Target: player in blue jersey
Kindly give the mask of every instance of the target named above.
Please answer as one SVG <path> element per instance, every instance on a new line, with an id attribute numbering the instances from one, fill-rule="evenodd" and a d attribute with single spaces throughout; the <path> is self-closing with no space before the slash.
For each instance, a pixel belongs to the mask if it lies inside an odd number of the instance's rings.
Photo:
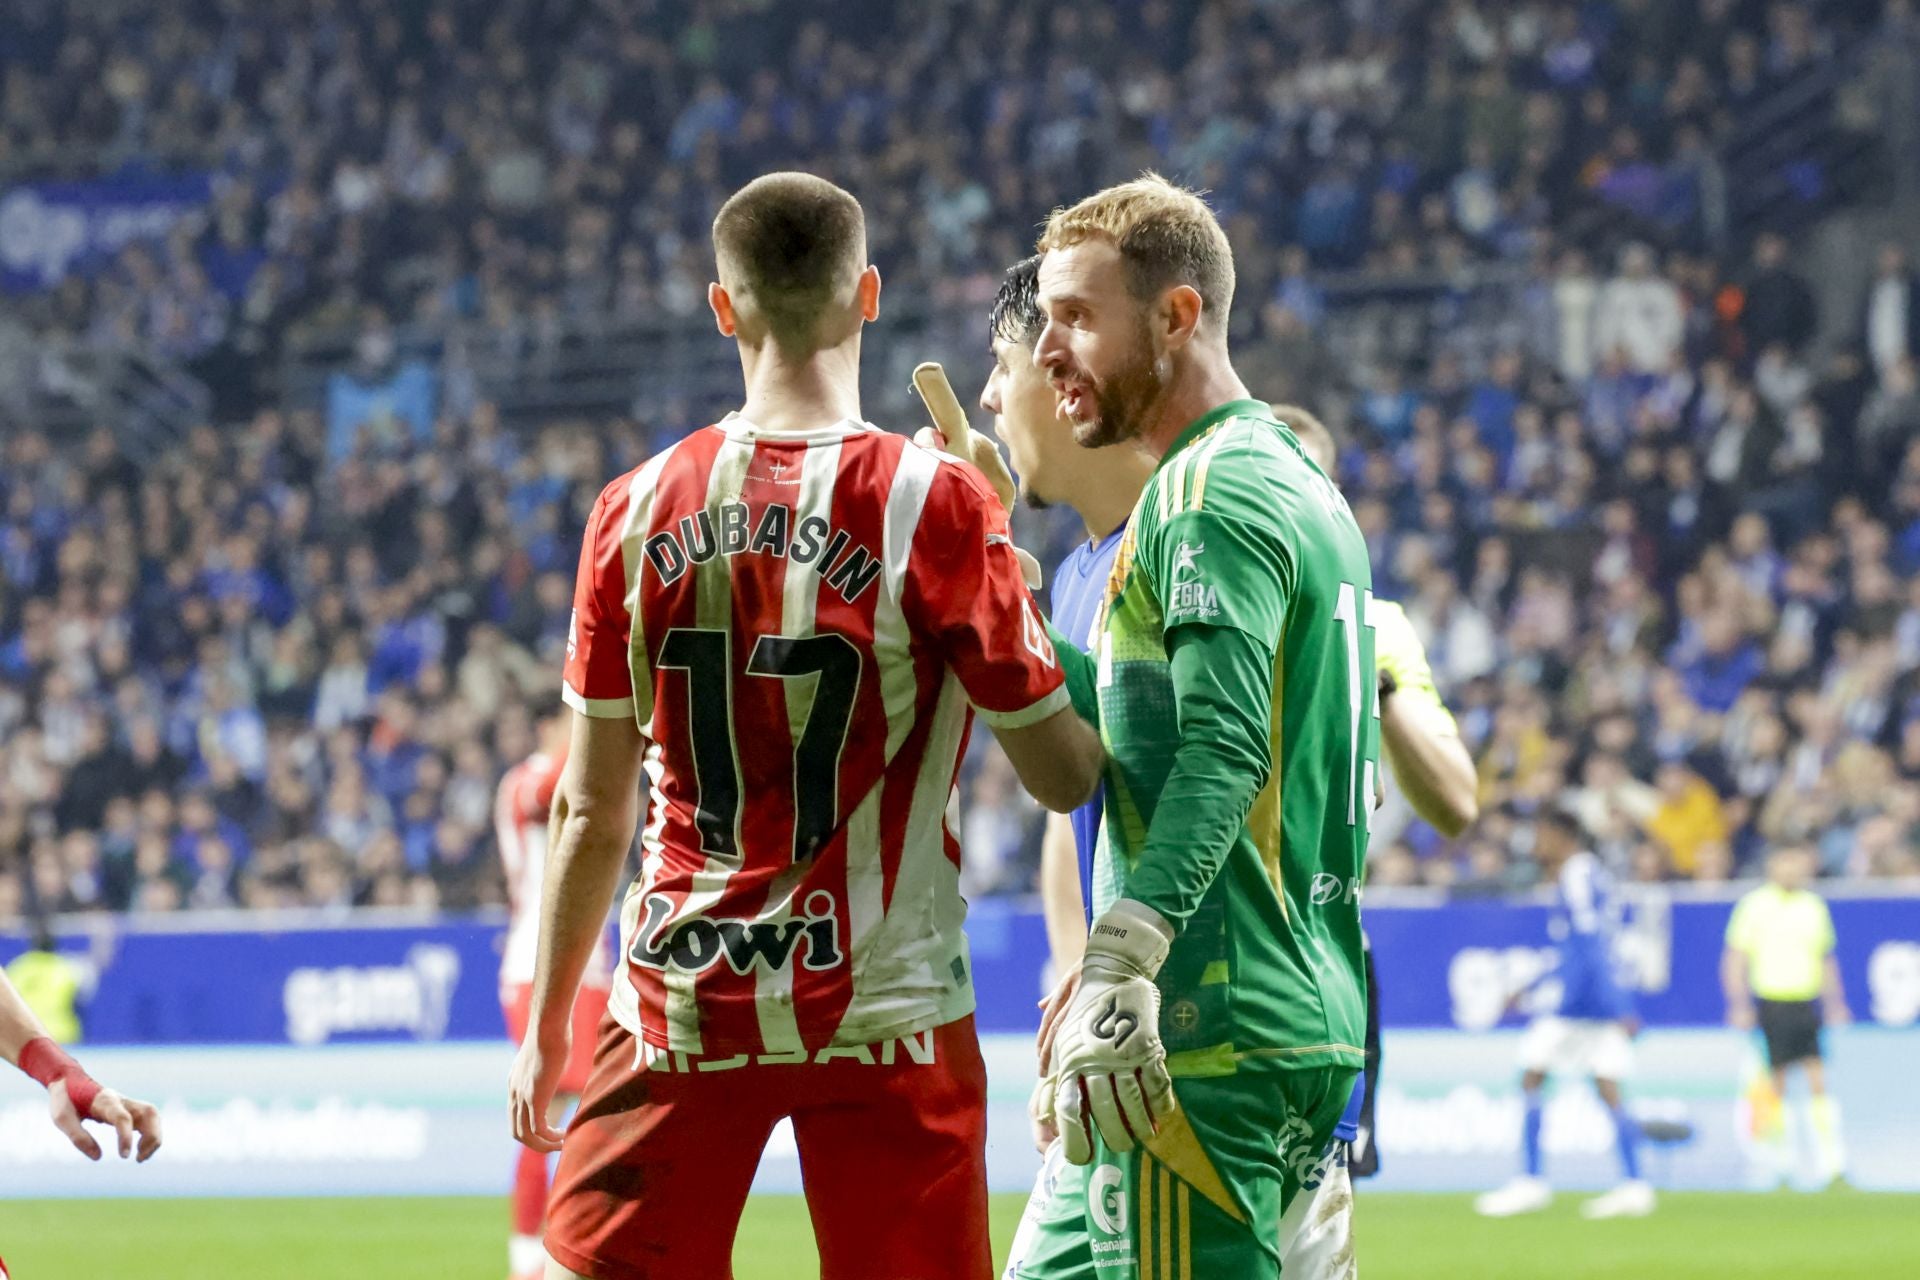
<path id="1" fill-rule="evenodd" d="M 1075 444 L 1071 424 L 1057 413 L 1058 397 L 1032 359 L 1032 346 L 1045 322 L 1037 302 L 1038 255 L 1014 265 L 1004 277 L 989 320 L 994 364 L 979 402 L 996 419 L 995 431 L 1006 444 L 1024 503 L 1035 508 L 1068 506 L 1082 519 L 1087 535 L 1055 570 L 1051 591 L 1051 619 L 1059 632 L 1087 648 L 1127 519 L 1154 466 L 1153 459 L 1129 445 L 1093 450 Z M 1101 798 L 1099 793 L 1070 815 L 1050 815 L 1042 850 L 1041 885 L 1053 970 L 1062 975 L 1078 964 L 1088 933 L 1092 855 L 1100 824 Z"/>
<path id="2" fill-rule="evenodd" d="M 1582 1205 L 1582 1215 L 1591 1218 L 1642 1216 L 1655 1209 L 1655 1192 L 1640 1176 L 1638 1127 L 1625 1106 L 1620 1084 L 1632 1070 L 1632 1037 L 1638 1026 L 1632 1002 L 1615 969 L 1614 944 L 1623 911 L 1613 879 L 1596 855 L 1584 848 L 1584 831 L 1574 815 L 1551 807 L 1536 819 L 1536 851 L 1543 877 L 1558 887 L 1548 930 L 1555 944 L 1556 963 L 1519 994 L 1558 987 L 1557 1009 L 1536 1016 L 1523 1037 L 1520 1054 L 1525 1105 L 1522 1139 L 1524 1173 L 1505 1186 L 1478 1198 L 1475 1209 L 1484 1216 L 1502 1217 L 1539 1210 L 1551 1203 L 1552 1191 L 1542 1175 L 1543 1087 L 1553 1073 L 1568 1072 L 1590 1075 L 1612 1118 L 1624 1180 L 1616 1188 Z"/>
<path id="3" fill-rule="evenodd" d="M 1058 397 L 1032 359 L 1033 344 L 1046 322 L 1037 302 L 1038 255 L 1010 267 L 996 297 L 989 324 L 994 363 L 979 403 L 995 417 L 995 432 L 1006 445 L 1024 503 L 1032 507 L 1067 506 L 1081 518 L 1087 535 L 1059 565 L 1051 582 L 1051 613 L 1055 629 L 1085 649 L 1089 648 L 1114 560 L 1132 508 L 1154 469 L 1154 460 L 1129 444 L 1090 450 L 1075 444 L 1071 422 L 1058 414 Z M 1069 815 L 1049 814 L 1042 846 L 1040 885 L 1053 975 L 1076 972 L 1088 937 L 1093 852 L 1101 824 L 1101 792 Z M 1077 1185 L 1087 1171 L 1067 1165 L 1051 1113 L 1052 1081 L 1044 1077 L 1036 1094 L 1034 1137 L 1045 1158 L 1033 1196 L 1042 1203 L 1052 1198 L 1063 1178 Z M 1030 1212 L 1013 1247 L 1006 1274 L 1011 1276 L 1029 1241 Z"/>

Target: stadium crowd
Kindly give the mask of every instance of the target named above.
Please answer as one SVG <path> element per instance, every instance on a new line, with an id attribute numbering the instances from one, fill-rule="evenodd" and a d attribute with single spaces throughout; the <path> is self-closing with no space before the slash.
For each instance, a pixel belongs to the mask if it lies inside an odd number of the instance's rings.
<path id="1" fill-rule="evenodd" d="M 145 168 L 215 174 L 207 214 L 12 304 L 14 340 L 141 346 L 198 371 L 218 390 L 222 418 L 157 463 L 134 464 L 107 429 L 76 442 L 8 425 L 0 452 L 0 920 L 36 910 L 475 904 L 501 894 L 489 849 L 492 788 L 554 698 L 579 530 L 598 484 L 693 424 L 665 419 L 506 425 L 487 401 L 444 406 L 426 439 L 369 431 L 344 458 L 328 457 L 318 417 L 281 408 L 261 374 L 299 330 L 476 321 L 510 329 L 565 315 L 698 315 L 709 270 L 705 223 L 727 190 L 766 167 L 812 167 L 860 193 L 889 290 L 963 303 L 1027 248 L 1033 222 L 1052 204 L 1149 165 L 1208 187 L 1236 242 L 1241 372 L 1275 398 L 1324 405 L 1344 441 L 1340 478 L 1373 545 L 1377 591 L 1406 603 L 1482 771 L 1484 820 L 1456 845 L 1391 810 L 1378 823 L 1375 881 L 1493 892 L 1529 882 L 1530 811 L 1570 795 L 1605 853 L 1642 880 L 1744 875 L 1769 843 L 1815 838 L 1828 874 L 1920 874 L 1920 284 L 1892 246 L 1844 344 L 1817 350 L 1824 317 L 1785 240 L 1766 234 L 1732 257 L 1702 239 L 1712 138 L 1852 32 L 1914 24 L 1910 2 L 1421 0 L 1187 4 L 843 3 L 817 17 L 760 0 L 455 6 L 26 4 L 0 52 L 0 183 Z M 1520 334 L 1483 359 L 1449 349 L 1357 366 L 1324 341 L 1327 274 L 1447 270 L 1478 259 L 1524 272 Z M 963 848 L 972 893 L 1022 891 L 1031 884 L 1038 816 L 984 740 L 967 768 Z M 1644 238 L 1575 242 L 1561 228 L 1598 207 Z M 882 64 L 862 32 L 913 31 Z M 1044 527 L 1056 558 L 1075 534 L 1059 521 Z"/>
<path id="2" fill-rule="evenodd" d="M 1714 184 L 1709 144 L 1752 106 L 1861 32 L 1909 33 L 1912 0 L 1213 0 L 1080 0 L 1037 9 L 1014 0 L 850 0 L 830 6 L 775 5 L 769 0 L 529 0 L 397 7 L 360 0 L 71 5 L 29 0 L 11 7 L 0 55 L 0 182 L 162 171 L 212 175 L 209 205 L 158 243 L 134 243 L 99 273 L 73 273 L 24 303 L 31 330 L 94 344 L 139 344 L 204 372 L 226 405 L 244 408 L 289 332 L 474 318 L 522 332 L 568 315 L 697 316 L 705 304 L 707 221 L 729 191 L 768 168 L 805 167 L 860 190 L 870 209 L 871 252 L 896 293 L 966 297 L 1024 251 L 1043 212 L 1127 172 L 1159 167 L 1209 191 L 1235 239 L 1246 338 L 1320 319 L 1308 269 L 1446 269 L 1475 258 L 1529 259 L 1579 210 L 1604 205 L 1685 241 L 1697 239 Z"/>

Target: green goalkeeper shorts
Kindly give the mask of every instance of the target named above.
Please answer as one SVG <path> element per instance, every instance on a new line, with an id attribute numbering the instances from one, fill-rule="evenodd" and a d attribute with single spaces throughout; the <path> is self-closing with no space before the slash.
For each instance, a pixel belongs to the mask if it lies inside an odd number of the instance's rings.
<path id="1" fill-rule="evenodd" d="M 1056 1141 L 1019 1228 L 1005 1280 L 1271 1280 L 1281 1273 L 1280 1219 L 1327 1147 L 1358 1073 L 1354 1067 L 1282 1069 L 1244 1064 L 1234 1076 L 1175 1078 L 1174 1089 L 1181 1108 L 1146 1148 L 1119 1156 L 1096 1139 L 1095 1159 L 1087 1166 L 1068 1165 Z"/>

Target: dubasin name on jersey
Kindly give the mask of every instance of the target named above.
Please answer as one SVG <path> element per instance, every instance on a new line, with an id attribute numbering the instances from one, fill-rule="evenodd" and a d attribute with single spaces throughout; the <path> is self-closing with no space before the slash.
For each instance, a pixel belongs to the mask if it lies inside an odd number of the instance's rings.
<path id="1" fill-rule="evenodd" d="M 832 528 L 824 518 L 813 514 L 795 523 L 792 507 L 772 502 L 763 508 L 756 522 L 747 504 L 738 501 L 721 504 L 716 512 L 704 509 L 680 519 L 676 529 L 664 530 L 648 538 L 643 549 L 665 586 L 674 584 L 693 565 L 703 564 L 717 555 L 733 556 L 745 552 L 780 556 L 802 565 L 809 565 L 849 602 L 857 600 L 880 575 L 884 563 L 864 545 L 847 546 L 852 537 L 847 530 Z"/>
<path id="2" fill-rule="evenodd" d="M 822 889 L 807 895 L 804 916 L 747 921 L 693 916 L 666 927 L 674 907 L 670 897 L 650 893 L 644 901 L 645 918 L 636 932 L 630 955 L 634 963 L 644 968 L 699 973 L 711 967 L 723 957 L 736 974 L 745 976 L 757 968 L 769 972 L 787 968 L 805 937 L 803 966 L 810 971 L 828 970 L 843 963 L 832 896 Z"/>

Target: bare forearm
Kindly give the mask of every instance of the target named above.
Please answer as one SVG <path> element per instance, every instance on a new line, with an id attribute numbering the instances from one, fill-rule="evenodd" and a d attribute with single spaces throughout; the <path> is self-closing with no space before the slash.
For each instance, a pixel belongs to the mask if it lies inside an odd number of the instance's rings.
<path id="1" fill-rule="evenodd" d="M 1047 822 L 1041 851 L 1040 891 L 1049 946 L 1056 972 L 1063 972 L 1079 962 L 1086 946 L 1087 926 L 1083 910 L 1078 862 L 1070 817 L 1050 814 Z"/>
<path id="2" fill-rule="evenodd" d="M 1846 1003 L 1843 985 L 1837 959 L 1830 954 L 1825 962 L 1824 971 L 1823 995 L 1826 1005 L 1830 1008 L 1844 1008 Z"/>
<path id="3" fill-rule="evenodd" d="M 1087 801 L 1098 787 L 1106 758 L 1097 732 L 1070 707 L 1064 707 L 1038 723 L 1017 728 L 995 727 L 994 736 L 1024 787 L 1043 807 L 1057 814 L 1067 814 Z"/>
<path id="4" fill-rule="evenodd" d="M 602 930 L 634 831 L 636 812 L 632 804 L 620 811 L 593 814 L 570 810 L 565 795 L 557 793 L 549 825 L 552 833 L 545 869 L 538 952 L 530 1015 L 534 1026 L 565 1022 L 584 971 Z"/>
<path id="5" fill-rule="evenodd" d="M 22 1048 L 31 1040 L 47 1035 L 45 1029 L 2 971 L 0 974 L 0 1054 L 10 1064 L 17 1065 Z"/>
<path id="6" fill-rule="evenodd" d="M 1726 1003 L 1730 1010 L 1744 1007 L 1750 1003 L 1750 995 L 1746 980 L 1744 955 L 1736 950 L 1729 949 L 1723 952 L 1721 967 L 1721 980 Z"/>
<path id="7" fill-rule="evenodd" d="M 1401 696 L 1388 696 L 1382 705 L 1381 723 L 1383 747 L 1395 779 L 1417 814 L 1448 838 L 1459 836 L 1477 817 L 1478 780 L 1472 760 L 1449 719 L 1432 714 L 1417 701 Z"/>

